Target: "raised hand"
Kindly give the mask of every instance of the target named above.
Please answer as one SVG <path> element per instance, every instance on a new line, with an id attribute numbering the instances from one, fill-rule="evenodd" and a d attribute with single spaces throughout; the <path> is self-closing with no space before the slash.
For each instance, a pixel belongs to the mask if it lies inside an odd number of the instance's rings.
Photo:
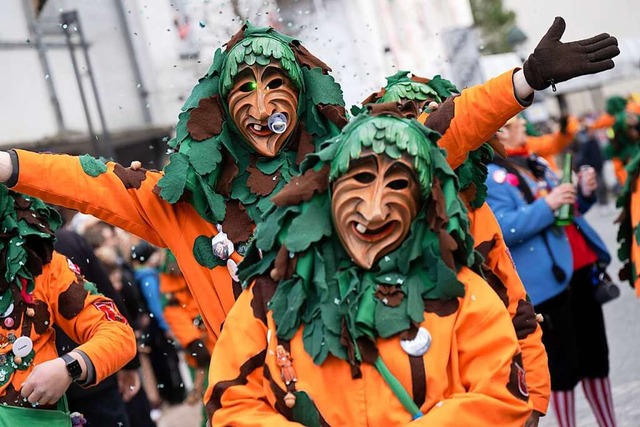
<path id="1" fill-rule="evenodd" d="M 548 87 L 581 75 L 593 74 L 613 68 L 614 64 L 612 58 L 620 53 L 616 38 L 606 33 L 600 34 L 590 38 L 567 43 L 559 41 L 567 27 L 563 17 L 556 17 L 553 24 L 524 64 L 523 69 L 526 81 L 534 90 L 542 90 Z"/>

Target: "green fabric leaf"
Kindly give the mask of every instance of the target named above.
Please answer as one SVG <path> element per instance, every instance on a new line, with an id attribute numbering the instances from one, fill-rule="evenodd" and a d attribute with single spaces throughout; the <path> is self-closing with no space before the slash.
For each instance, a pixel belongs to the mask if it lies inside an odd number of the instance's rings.
<path id="1" fill-rule="evenodd" d="M 210 173 L 218 166 L 222 159 L 222 156 L 220 150 L 220 146 L 217 135 L 206 140 L 191 144 L 190 148 L 187 155 L 191 164 L 195 169 L 198 174 L 204 175 Z"/>
<path id="2" fill-rule="evenodd" d="M 341 89 L 332 76 L 322 72 L 322 69 L 316 67 L 310 70 L 306 68 L 302 69 L 306 90 L 306 97 L 311 100 L 313 104 L 332 104 L 344 106 L 343 94 Z"/>
<path id="3" fill-rule="evenodd" d="M 313 360 L 316 365 L 321 365 L 328 355 L 328 349 L 324 340 L 325 332 L 321 321 L 316 321 L 307 324 L 304 328 L 303 337 L 304 347 L 308 354 L 313 355 Z"/>
<path id="4" fill-rule="evenodd" d="M 98 290 L 97 286 L 92 282 L 85 280 L 83 284 L 84 289 L 91 295 L 102 295 Z"/>
<path id="5" fill-rule="evenodd" d="M 170 162 L 165 168 L 165 175 L 159 180 L 158 185 L 161 189 L 160 196 L 169 203 L 174 203 L 178 201 L 182 195 L 184 191 L 187 178 L 187 172 L 189 168 L 189 162 L 187 156 L 180 153 L 174 153 L 169 157 Z"/>
<path id="6" fill-rule="evenodd" d="M 82 168 L 84 172 L 88 175 L 92 177 L 96 177 L 102 174 L 107 172 L 107 166 L 104 161 L 102 161 L 92 156 L 86 154 L 78 157 Z"/>
<path id="7" fill-rule="evenodd" d="M 198 84 L 194 87 L 189 97 L 186 101 L 182 108 L 182 111 L 187 111 L 196 107 L 197 107 L 201 99 L 207 98 L 212 96 L 218 92 L 219 77 L 210 78 L 205 76 L 199 80 Z"/>
<path id="8" fill-rule="evenodd" d="M 193 254 L 197 262 L 201 265 L 209 269 L 213 269 L 213 268 L 225 264 L 222 260 L 214 255 L 212 247 L 212 238 L 205 235 L 199 235 L 195 240 L 193 250 Z"/>
<path id="9" fill-rule="evenodd" d="M 223 196 L 219 194 L 214 192 L 211 188 L 205 181 L 203 177 L 199 175 L 196 175 L 200 186 L 205 196 L 212 215 L 215 222 L 220 222 L 224 219 L 226 212 L 226 207 L 225 200 Z"/>
<path id="10" fill-rule="evenodd" d="M 293 252 L 300 252 L 309 247 L 309 245 L 318 241 L 324 236 L 330 236 L 332 227 L 331 222 L 330 199 L 324 195 L 316 195 L 304 206 L 300 216 L 297 217 L 291 222 L 285 242 L 286 247 Z"/>
<path id="11" fill-rule="evenodd" d="M 293 393 L 296 397 L 296 402 L 292 410 L 292 415 L 293 421 L 297 422 L 307 427 L 321 427 L 319 410 L 305 391 L 294 391 Z"/>

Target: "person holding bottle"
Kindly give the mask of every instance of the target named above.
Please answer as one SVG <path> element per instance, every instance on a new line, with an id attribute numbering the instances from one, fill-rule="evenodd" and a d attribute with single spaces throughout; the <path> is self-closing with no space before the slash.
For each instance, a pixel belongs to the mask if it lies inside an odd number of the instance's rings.
<path id="1" fill-rule="evenodd" d="M 505 241 L 510 250 L 518 272 L 537 312 L 542 315 L 543 342 L 548 354 L 552 394 L 551 399 L 560 427 L 575 426 L 574 387 L 580 382 L 600 426 L 616 426 L 608 376 L 609 372 L 608 349 L 602 310 L 592 278 L 600 266 L 608 264 L 611 258 L 603 242 L 582 216 L 595 201 L 596 177 L 593 168 L 580 168 L 577 185 L 571 183 L 571 162 L 565 165 L 564 178 L 561 182 L 545 160 L 529 152 L 526 146 L 526 133 L 522 121 L 515 119 L 508 122 L 496 136 L 506 149 L 507 158 L 494 159 L 489 169 L 487 201 L 494 212 L 504 234 Z"/>

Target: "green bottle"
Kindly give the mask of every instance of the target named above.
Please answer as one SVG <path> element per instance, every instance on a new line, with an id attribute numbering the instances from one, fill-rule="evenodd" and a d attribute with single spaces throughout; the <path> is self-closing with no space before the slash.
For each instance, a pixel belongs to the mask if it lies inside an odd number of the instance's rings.
<path id="1" fill-rule="evenodd" d="M 558 226 L 565 226 L 569 225 L 573 223 L 574 211 L 574 205 L 571 203 L 566 203 L 561 206 L 556 213 L 556 219 L 555 224 Z M 561 182 L 563 184 L 567 183 L 571 183 L 572 173 L 572 153 L 567 153 L 564 159 L 563 170 L 563 174 Z"/>

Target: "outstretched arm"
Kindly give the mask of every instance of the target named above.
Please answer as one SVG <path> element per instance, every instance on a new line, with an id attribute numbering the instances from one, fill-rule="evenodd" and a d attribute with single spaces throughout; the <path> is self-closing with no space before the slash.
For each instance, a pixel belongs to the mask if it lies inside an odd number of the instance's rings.
<path id="1" fill-rule="evenodd" d="M 166 240 L 178 235 L 175 231 L 178 220 L 175 207 L 164 201 L 153 192 L 155 185 L 161 177 L 161 173 L 142 170 L 133 170 L 111 162 L 105 163 L 86 155 L 81 157 L 53 154 L 40 154 L 22 150 L 16 150 L 12 152 L 0 152 L 0 180 L 17 191 L 40 198 L 46 202 L 74 209 L 97 217 L 104 221 L 135 234 L 157 246 L 167 246 Z"/>

